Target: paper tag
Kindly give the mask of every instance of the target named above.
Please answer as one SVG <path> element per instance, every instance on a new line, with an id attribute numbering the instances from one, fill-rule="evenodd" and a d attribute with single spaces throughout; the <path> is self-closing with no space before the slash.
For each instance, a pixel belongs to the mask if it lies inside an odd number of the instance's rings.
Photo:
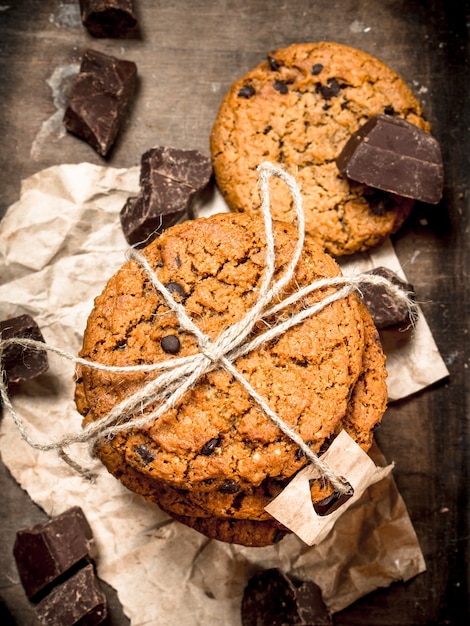
<path id="1" fill-rule="evenodd" d="M 317 514 L 312 504 L 310 489 L 310 480 L 321 477 L 319 472 L 313 465 L 309 465 L 298 473 L 283 491 L 265 507 L 266 511 L 310 546 L 320 543 L 332 529 L 337 519 L 353 504 L 357 501 L 368 487 L 383 478 L 391 472 L 393 464 L 383 467 L 377 467 L 371 459 L 349 435 L 343 430 L 335 439 L 327 451 L 321 458 L 337 475 L 347 480 L 354 490 L 354 494 L 336 510 L 329 514 L 322 516 Z"/>

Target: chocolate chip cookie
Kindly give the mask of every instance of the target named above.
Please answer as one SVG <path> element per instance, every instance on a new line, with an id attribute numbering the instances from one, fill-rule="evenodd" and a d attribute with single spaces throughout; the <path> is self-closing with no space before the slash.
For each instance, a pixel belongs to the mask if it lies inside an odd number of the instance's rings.
<path id="1" fill-rule="evenodd" d="M 268 477 L 288 478 L 307 462 L 299 456 L 297 446 L 269 420 L 250 395 L 230 373 L 216 366 L 188 390 L 182 400 L 154 423 L 138 430 L 130 430 L 100 442 L 96 451 L 105 463 L 112 447 L 125 450 L 126 463 L 151 477 L 176 487 L 195 488 L 205 491 L 224 491 L 259 485 Z M 350 394 L 361 372 L 364 347 L 364 325 L 359 299 L 352 295 L 336 302 L 289 330 L 280 337 L 237 359 L 235 366 L 278 415 L 317 451 L 335 430 L 347 411 Z M 184 305 L 186 313 L 209 338 L 214 339 L 229 325 L 238 321 L 257 300 L 265 264 L 264 231 L 258 217 L 246 214 L 222 214 L 211 218 L 185 222 L 171 228 L 145 249 L 145 255 L 163 283 L 169 286 Z M 110 281 L 96 302 L 87 324 L 81 356 L 110 365 L 133 365 L 193 355 L 199 352 L 197 340 L 191 333 L 182 330 L 174 314 L 136 261 L 129 261 Z M 117 403 L 136 391 L 155 374 L 116 374 L 82 368 L 78 375 L 77 405 L 85 416 L 85 423 L 102 418 Z M 339 274 L 339 267 L 308 237 L 302 257 L 287 291 L 291 292 L 315 279 Z M 276 227 L 277 273 L 281 272 L 292 253 L 296 235 L 294 228 L 280 222 Z M 316 291 L 302 301 L 257 324 L 253 336 L 333 291 L 332 287 Z M 179 344 L 177 355 L 167 353 L 163 339 L 174 336 Z"/>
<path id="2" fill-rule="evenodd" d="M 212 130 L 211 149 L 216 181 L 231 210 L 257 213 L 260 203 L 256 166 L 265 161 L 280 164 L 297 178 L 303 196 L 307 231 L 317 238 L 326 251 L 335 256 L 347 255 L 373 247 L 401 226 L 413 206 L 412 200 L 355 183 L 340 174 L 335 162 L 349 138 L 363 123 L 376 114 L 396 115 L 425 130 L 429 130 L 420 103 L 401 77 L 380 60 L 363 51 L 332 42 L 298 44 L 268 53 L 267 59 L 233 84 L 222 102 Z M 291 198 L 280 183 L 275 185 L 273 195 L 273 216 L 289 223 L 293 218 Z"/>
<path id="3" fill-rule="evenodd" d="M 107 469 L 127 487 L 156 503 L 175 518 L 209 536 L 246 545 L 268 545 L 278 537 L 279 526 L 263 508 L 308 461 L 296 445 L 267 417 L 241 383 L 216 362 L 211 370 L 201 376 L 167 412 L 139 429 L 132 428 L 99 440 L 95 450 Z M 318 454 L 343 427 L 367 450 L 373 427 L 385 410 L 386 399 L 384 358 L 368 311 L 355 294 L 330 303 L 326 308 L 234 360 L 235 367 L 286 423 Z M 148 262 L 198 328 L 213 341 L 229 326 L 239 321 L 258 300 L 265 264 L 266 241 L 262 221 L 257 214 L 227 213 L 182 223 L 169 229 L 142 251 Z M 154 363 L 198 354 L 201 347 L 195 335 L 181 327 L 174 312 L 137 261 L 131 259 L 110 280 L 101 295 L 97 297 L 85 331 L 81 356 L 108 365 L 122 366 Z M 133 394 L 157 375 L 153 373 L 112 373 L 81 367 L 77 369 L 76 402 L 85 424 L 102 419 L 119 402 Z M 283 297 L 318 279 L 340 275 L 339 265 L 308 234 L 301 258 Z M 277 313 L 262 316 L 251 331 L 250 340 L 334 291 L 333 286 L 316 290 Z M 276 279 L 282 274 L 293 253 L 297 234 L 292 225 L 275 221 Z M 326 493 L 320 489 L 312 495 L 320 500 Z M 156 407 L 142 407 L 142 415 Z"/>

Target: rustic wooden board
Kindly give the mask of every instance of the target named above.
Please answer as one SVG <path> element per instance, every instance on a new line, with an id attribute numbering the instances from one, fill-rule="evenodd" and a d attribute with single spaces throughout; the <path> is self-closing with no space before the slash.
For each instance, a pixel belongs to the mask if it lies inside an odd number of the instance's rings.
<path id="1" fill-rule="evenodd" d="M 469 236 L 470 74 L 468 28 L 470 9 L 468 1 L 430 0 L 302 0 L 274 3 L 263 0 L 178 0 L 136 0 L 142 31 L 140 40 L 96 40 L 89 36 L 78 21 L 77 2 L 49 0 L 12 0 L 0 6 L 0 214 L 18 198 L 21 179 L 51 165 L 84 161 L 121 167 L 138 164 L 142 152 L 153 145 L 162 144 L 207 151 L 210 129 L 221 99 L 231 82 L 265 58 L 266 52 L 299 41 L 332 40 L 359 47 L 381 58 L 401 74 L 418 94 L 443 150 L 446 179 L 444 201 L 434 208 L 419 206 L 394 241 L 409 280 L 415 285 L 422 307 L 450 372 L 449 379 L 390 407 L 376 438 L 387 459 L 396 463 L 394 474 L 406 502 L 427 562 L 427 571 L 410 582 L 373 593 L 334 617 L 336 625 L 413 626 L 428 624 L 467 624 L 469 619 L 469 480 L 470 476 L 468 288 Z M 79 59 L 86 46 L 137 62 L 140 79 L 138 98 L 110 158 L 103 160 L 85 143 L 63 132 L 60 113 L 67 72 Z M 1 622 L 25 626 L 36 624 L 20 587 L 11 553 L 16 529 L 44 520 L 46 515 L 33 504 L 0 463 L 0 487 L 2 494 L 0 552 L 0 612 L 5 606 L 12 615 Z M 110 589 L 112 626 L 129 624 Z"/>

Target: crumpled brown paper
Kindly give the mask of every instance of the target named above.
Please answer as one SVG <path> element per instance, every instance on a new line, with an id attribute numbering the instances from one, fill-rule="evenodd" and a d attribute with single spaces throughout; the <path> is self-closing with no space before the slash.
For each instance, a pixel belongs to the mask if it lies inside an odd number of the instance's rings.
<path id="1" fill-rule="evenodd" d="M 169 519 L 165 513 L 124 488 L 95 461 L 98 480 L 92 485 L 76 474 L 53 453 L 39 453 L 23 442 L 7 414 L 0 424 L 0 450 L 3 460 L 17 481 L 49 515 L 55 515 L 73 505 L 82 506 L 93 530 L 98 548 L 98 575 L 116 589 L 133 626 L 187 624 L 240 626 L 240 598 L 248 577 L 257 569 L 274 566 L 301 577 L 312 578 L 320 587 L 329 610 L 338 611 L 372 590 L 398 580 L 407 580 L 426 569 L 407 511 L 391 476 L 369 487 L 362 498 L 337 520 L 333 531 L 313 549 L 291 534 L 274 547 L 252 549 L 223 543 L 209 539 Z M 74 354 L 78 353 L 85 324 L 94 300 L 110 276 L 124 263 L 127 246 L 120 227 L 118 214 L 127 197 L 139 191 L 139 168 L 123 169 L 104 168 L 85 163 L 51 167 L 24 181 L 20 200 L 11 206 L 0 226 L 0 318 L 29 312 L 39 324 L 46 342 Z M 50 372 L 21 388 L 14 398 L 15 406 L 35 440 L 46 441 L 80 429 L 81 420 L 73 403 L 73 366 L 50 354 Z M 420 319 L 424 338 L 415 344 L 415 334 L 408 340 L 411 380 L 402 380 L 402 348 L 398 348 L 389 363 L 390 397 L 396 400 L 448 375 L 424 319 Z M 380 250 L 364 257 L 366 266 L 395 264 L 396 258 L 389 243 L 383 259 Z M 197 211 L 203 215 L 227 210 L 216 192 Z M 86 446 L 75 446 L 72 455 L 85 465 L 91 465 Z M 371 527 L 372 514 L 377 524 Z"/>

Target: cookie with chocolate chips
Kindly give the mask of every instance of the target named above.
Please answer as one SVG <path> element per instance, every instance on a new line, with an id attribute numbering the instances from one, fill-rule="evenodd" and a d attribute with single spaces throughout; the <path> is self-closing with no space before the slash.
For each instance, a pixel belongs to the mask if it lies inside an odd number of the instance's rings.
<path id="1" fill-rule="evenodd" d="M 123 433 L 99 443 L 98 454 L 106 459 L 109 446 L 125 449 L 126 462 L 152 477 L 178 487 L 231 492 L 244 486 L 260 485 L 267 476 L 289 477 L 306 462 L 298 458 L 297 446 L 268 419 L 250 395 L 230 373 L 216 366 L 189 389 L 180 402 L 148 427 Z M 361 372 L 364 347 L 364 323 L 359 299 L 354 295 L 338 301 L 285 332 L 282 336 L 236 359 L 235 366 L 280 416 L 317 450 L 336 428 L 345 413 L 351 392 Z M 265 264 L 265 234 L 261 219 L 254 215 L 228 213 L 183 223 L 167 230 L 143 252 L 163 283 L 184 306 L 186 313 L 205 335 L 214 340 L 227 328 L 240 320 L 258 300 Z M 101 295 L 97 297 L 85 331 L 81 356 L 109 365 L 134 365 L 190 356 L 200 352 L 195 336 L 181 328 L 175 315 L 137 262 L 133 260 L 125 264 L 110 280 Z M 147 373 L 117 374 L 82 368 L 79 372 L 78 404 L 86 423 L 100 419 L 117 403 L 136 391 L 156 374 Z M 319 278 L 337 276 L 340 272 L 336 263 L 307 236 L 302 256 L 286 295 Z M 296 230 L 288 224 L 275 223 L 276 275 L 284 269 L 294 250 Z M 252 337 L 332 292 L 331 287 L 314 292 L 271 318 L 259 322 Z M 178 337 L 179 347 L 177 354 L 168 354 L 163 339 L 167 336 Z"/>
<path id="2" fill-rule="evenodd" d="M 95 451 L 109 471 L 128 488 L 146 497 L 190 526 L 227 537 L 231 528 L 233 542 L 272 542 L 274 525 L 262 508 L 307 461 L 298 448 L 260 409 L 253 398 L 230 373 L 215 364 L 212 370 L 201 376 L 172 408 L 143 427 L 130 429 L 99 440 Z M 289 424 L 315 452 L 320 452 L 343 427 L 357 427 L 357 440 L 367 448 L 370 431 L 385 409 L 383 354 L 376 343 L 372 357 L 370 318 L 360 299 L 354 294 L 334 302 L 275 338 L 234 359 L 235 366 L 285 423 Z M 241 320 L 258 299 L 265 266 L 266 242 L 261 217 L 246 213 L 227 213 L 182 223 L 169 229 L 142 251 L 150 265 L 199 329 L 213 341 L 232 324 Z M 81 356 L 108 365 L 119 366 L 151 363 L 195 355 L 201 351 L 195 336 L 181 328 L 176 316 L 137 261 L 131 259 L 110 280 L 101 295 L 97 297 L 85 331 Z M 156 373 L 113 373 L 79 367 L 77 373 L 76 402 L 86 424 L 102 419 L 115 406 L 155 377 Z M 308 234 L 301 257 L 284 297 L 315 280 L 340 275 L 339 267 Z M 324 287 L 256 323 L 249 340 L 335 291 L 333 287 Z M 275 221 L 276 277 L 281 275 L 292 256 L 296 239 L 296 229 L 285 222 Z M 369 381 L 364 359 L 372 360 L 379 384 L 376 392 L 369 385 L 367 397 L 359 393 L 355 415 L 348 418 L 357 387 L 363 378 Z M 244 537 L 252 522 L 270 522 L 254 528 L 262 535 L 250 540 Z M 243 528 L 220 522 L 234 519 L 246 522 Z M 366 404 L 371 397 L 378 400 L 370 413 Z M 138 409 L 139 416 L 155 409 L 155 405 Z"/>
<path id="3" fill-rule="evenodd" d="M 296 44 L 270 53 L 266 60 L 233 84 L 222 102 L 212 130 L 211 148 L 216 181 L 232 211 L 257 212 L 260 204 L 256 167 L 264 160 L 279 164 L 296 177 L 302 191 L 307 231 L 318 239 L 324 249 L 335 257 L 366 250 L 376 245 L 402 225 L 413 205 L 413 201 L 353 182 L 340 174 L 336 160 L 349 138 L 365 121 L 377 114 L 397 116 L 425 130 L 429 130 L 419 102 L 402 78 L 380 60 L 363 51 L 332 42 Z M 272 195 L 273 214 L 278 219 L 289 222 L 293 219 L 291 198 L 281 184 L 277 184 Z"/>

